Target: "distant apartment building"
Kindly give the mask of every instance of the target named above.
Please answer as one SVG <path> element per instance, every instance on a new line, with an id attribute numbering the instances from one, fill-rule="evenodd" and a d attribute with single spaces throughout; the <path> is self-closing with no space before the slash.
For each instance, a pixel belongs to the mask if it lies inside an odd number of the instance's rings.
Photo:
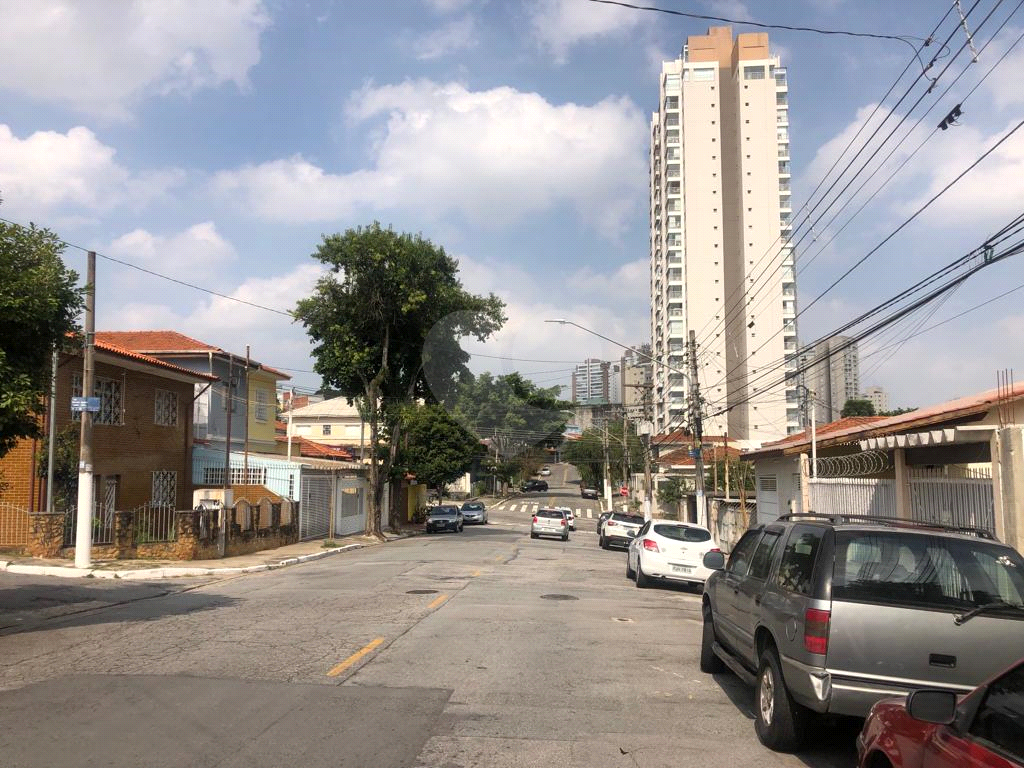
<path id="1" fill-rule="evenodd" d="M 888 393 L 881 387 L 877 386 L 873 386 L 865 389 L 860 398 L 871 402 L 877 415 L 890 410 L 889 406 Z"/>
<path id="2" fill-rule="evenodd" d="M 597 359 L 589 359 L 574 368 L 571 381 L 571 398 L 574 403 L 585 405 L 601 405 L 610 403 L 611 388 L 609 380 L 611 363 Z"/>
<path id="3" fill-rule="evenodd" d="M 770 52 L 767 33 L 732 35 L 730 27 L 714 27 L 705 35 L 689 37 L 679 59 L 663 63 L 659 81 L 659 106 L 650 123 L 650 233 L 652 372 L 655 430 L 664 435 L 687 425 L 688 375 L 686 349 L 689 331 L 695 331 L 701 394 L 706 406 L 705 434 L 725 434 L 756 443 L 776 439 L 801 429 L 797 382 L 784 376 L 797 367 L 796 292 L 791 216 L 788 90 L 786 71 Z"/>
<path id="4" fill-rule="evenodd" d="M 654 407 L 649 392 L 652 386 L 653 370 L 650 345 L 645 344 L 635 348 L 628 349 L 620 359 L 622 402 L 626 416 L 635 421 L 647 419 L 651 416 L 646 412 Z"/>
<path id="5" fill-rule="evenodd" d="M 810 366 L 805 373 L 805 384 L 811 392 L 815 406 L 815 417 L 818 423 L 826 423 L 838 420 L 847 400 L 860 398 L 859 361 L 857 345 L 854 343 L 845 349 L 839 349 L 851 339 L 845 336 L 835 336 L 813 346 L 803 357 L 804 364 Z"/>

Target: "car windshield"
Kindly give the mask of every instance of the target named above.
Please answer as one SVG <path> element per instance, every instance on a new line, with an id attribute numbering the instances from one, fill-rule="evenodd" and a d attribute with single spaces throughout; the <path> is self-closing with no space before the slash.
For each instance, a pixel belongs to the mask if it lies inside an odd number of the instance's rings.
<path id="1" fill-rule="evenodd" d="M 699 527 L 682 525 L 664 524 L 658 524 L 653 526 L 653 532 L 658 535 L 671 539 L 684 542 L 704 542 L 711 540 L 711 535 L 709 531 Z"/>
<path id="2" fill-rule="evenodd" d="M 483 509 L 483 505 L 479 503 L 465 503 L 462 507 L 462 511 L 480 511 Z"/>
<path id="3" fill-rule="evenodd" d="M 834 599 L 883 603 L 909 604 L 961 609 L 1002 602 L 1017 606 L 1024 605 L 1024 559 L 1013 549 L 988 540 L 925 534 L 903 531 L 841 531 L 837 535 L 832 591 Z"/>

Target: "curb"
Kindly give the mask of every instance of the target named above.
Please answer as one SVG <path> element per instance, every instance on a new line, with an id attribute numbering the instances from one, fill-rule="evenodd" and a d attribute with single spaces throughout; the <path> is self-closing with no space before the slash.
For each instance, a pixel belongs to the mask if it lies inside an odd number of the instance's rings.
<path id="1" fill-rule="evenodd" d="M 0 571 L 11 573 L 53 576 L 65 578 L 86 578 L 132 580 L 138 580 L 245 574 L 273 570 L 293 565 L 317 560 L 347 551 L 364 548 L 369 544 L 355 543 L 322 551 L 294 557 L 272 563 L 241 567 L 219 567 L 195 568 L 172 566 L 159 568 L 124 570 L 82 569 L 72 567 L 33 565 L 0 561 Z"/>

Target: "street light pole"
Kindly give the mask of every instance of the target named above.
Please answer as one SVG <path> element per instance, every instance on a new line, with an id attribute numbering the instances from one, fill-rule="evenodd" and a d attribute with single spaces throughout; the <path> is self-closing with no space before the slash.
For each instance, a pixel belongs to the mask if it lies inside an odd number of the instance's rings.
<path id="1" fill-rule="evenodd" d="M 704 481 L 703 447 L 702 443 L 703 433 L 697 365 L 695 331 L 691 329 L 689 333 L 689 343 L 690 385 L 690 411 L 695 440 L 695 450 L 694 455 L 696 476 L 695 481 L 695 487 L 697 506 L 697 523 L 701 525 L 706 518 Z"/>
<path id="2" fill-rule="evenodd" d="M 89 568 L 91 564 L 91 542 L 94 501 L 94 474 L 92 442 L 93 413 L 87 408 L 81 412 L 80 450 L 78 478 L 75 568 Z M 95 329 L 95 308 L 96 254 L 92 251 L 88 251 L 84 320 L 85 342 L 83 358 L 82 398 L 93 398 L 94 380 Z"/>

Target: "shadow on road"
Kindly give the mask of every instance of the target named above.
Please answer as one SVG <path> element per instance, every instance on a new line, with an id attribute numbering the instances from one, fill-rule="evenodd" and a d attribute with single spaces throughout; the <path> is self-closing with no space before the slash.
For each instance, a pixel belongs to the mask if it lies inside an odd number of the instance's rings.
<path id="1" fill-rule="evenodd" d="M 118 585 L 100 586 L 71 584 L 31 584 L 12 589 L 0 589 L 0 636 L 63 628 L 115 623 L 152 621 L 168 616 L 177 616 L 231 606 L 239 602 L 236 598 L 189 591 L 175 591 L 154 585 Z"/>

